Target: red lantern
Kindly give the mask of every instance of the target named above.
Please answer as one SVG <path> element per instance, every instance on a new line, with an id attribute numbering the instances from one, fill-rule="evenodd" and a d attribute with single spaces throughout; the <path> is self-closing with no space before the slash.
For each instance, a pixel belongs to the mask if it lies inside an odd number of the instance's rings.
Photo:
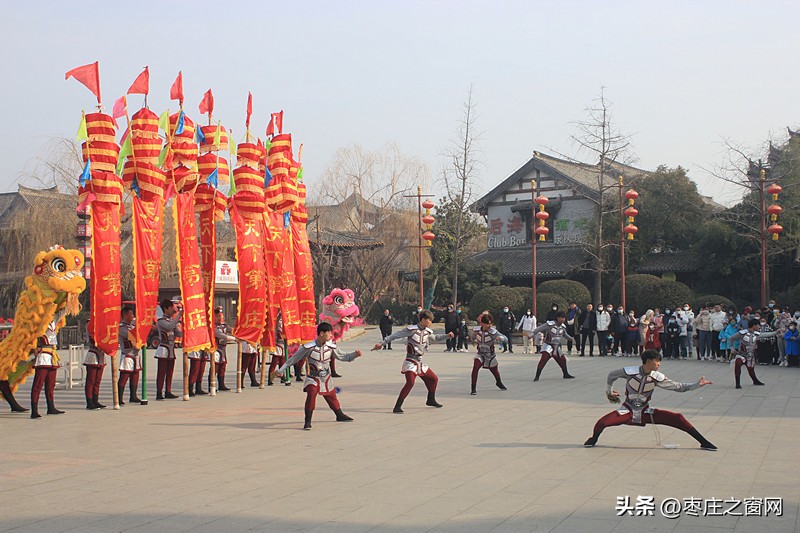
<path id="1" fill-rule="evenodd" d="M 782 211 L 782 207 L 776 204 L 771 204 L 767 209 L 768 213 L 772 215 L 779 215 Z"/>
<path id="2" fill-rule="evenodd" d="M 624 210 L 624 212 L 625 216 L 630 217 L 636 217 L 639 213 L 637 209 L 633 207 L 628 207 L 628 208 Z"/>
<path id="3" fill-rule="evenodd" d="M 427 231 L 422 234 L 422 238 L 429 243 L 427 244 L 430 245 L 431 241 L 435 239 L 435 234 L 430 231 Z"/>
<path id="4" fill-rule="evenodd" d="M 430 209 L 434 207 L 436 205 L 431 200 L 427 199 L 421 203 L 422 207 L 426 209 Z"/>
<path id="5" fill-rule="evenodd" d="M 777 200 L 777 198 L 778 194 L 782 191 L 782 187 L 776 183 L 774 183 L 767 188 L 767 192 L 772 195 L 773 195 L 773 200 Z"/>
<path id="6" fill-rule="evenodd" d="M 429 215 L 425 215 L 421 219 L 423 223 L 427 225 L 431 225 L 434 223 L 435 219 L 433 216 Z"/>
<path id="7" fill-rule="evenodd" d="M 636 200 L 639 196 L 638 192 L 633 189 L 629 189 L 625 194 L 625 197 L 630 200 Z"/>
<path id="8" fill-rule="evenodd" d="M 778 240 L 779 236 L 779 234 L 783 231 L 783 227 L 776 223 L 771 225 L 770 225 L 767 230 L 768 232 L 772 234 L 772 240 Z"/>
<path id="9" fill-rule="evenodd" d="M 627 235 L 627 239 L 629 240 L 633 240 L 634 239 L 634 235 L 638 232 L 638 228 L 634 225 L 632 224 L 628 224 L 628 225 L 624 227 L 624 231 Z"/>
<path id="10" fill-rule="evenodd" d="M 536 227 L 534 231 L 538 235 L 542 236 L 542 237 L 547 235 L 548 233 L 549 235 L 549 230 L 548 228 L 543 226 L 538 226 L 540 227 Z"/>
<path id="11" fill-rule="evenodd" d="M 546 196 L 542 195 L 541 195 L 536 198 L 535 199 L 535 203 L 541 206 L 542 206 L 546 205 L 549 201 L 549 200 Z"/>
<path id="12" fill-rule="evenodd" d="M 551 216 L 545 211 L 540 211 L 535 214 L 535 217 L 541 221 L 546 221 Z"/>

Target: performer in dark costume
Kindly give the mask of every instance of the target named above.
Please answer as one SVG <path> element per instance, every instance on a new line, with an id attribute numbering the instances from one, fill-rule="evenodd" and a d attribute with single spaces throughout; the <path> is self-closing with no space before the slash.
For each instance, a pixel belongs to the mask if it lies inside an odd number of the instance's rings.
<path id="1" fill-rule="evenodd" d="M 604 429 L 612 426 L 658 424 L 667 425 L 685 431 L 699 442 L 701 448 L 708 450 L 718 449 L 695 429 L 682 414 L 650 407 L 649 402 L 656 387 L 677 392 L 690 391 L 713 383 L 702 377 L 695 383 L 680 383 L 672 381 L 660 372 L 661 354 L 655 350 L 645 350 L 641 355 L 642 365 L 626 367 L 608 374 L 606 395 L 611 403 L 620 403 L 620 394 L 612 389 L 613 383 L 618 379 L 626 379 L 625 399 L 620 408 L 604 416 L 595 424 L 593 434 L 583 445 L 587 447 L 593 447 Z"/>
<path id="2" fill-rule="evenodd" d="M 775 337 L 780 333 L 777 330 L 763 333 L 759 330 L 761 325 L 759 319 L 751 319 L 748 323 L 748 329 L 742 330 L 731 336 L 728 340 L 728 344 L 732 347 L 734 342 L 740 340 L 741 342 L 739 350 L 732 350 L 737 353 L 734 358 L 734 373 L 736 389 L 741 389 L 740 379 L 741 375 L 741 367 L 745 366 L 750 377 L 754 385 L 759 386 L 765 385 L 757 377 L 755 373 L 756 352 L 758 347 L 758 342 L 768 338 Z"/>
<path id="3" fill-rule="evenodd" d="M 476 388 L 479 370 L 483 368 L 489 369 L 496 379 L 496 386 L 502 390 L 508 390 L 502 382 L 499 371 L 499 367 L 495 352 L 495 344 L 507 342 L 507 337 L 499 332 L 493 327 L 493 317 L 489 314 L 483 314 L 480 320 L 480 326 L 475 327 L 472 333 L 472 339 L 476 343 L 477 351 L 474 361 L 471 377 L 471 395 L 476 395 Z"/>

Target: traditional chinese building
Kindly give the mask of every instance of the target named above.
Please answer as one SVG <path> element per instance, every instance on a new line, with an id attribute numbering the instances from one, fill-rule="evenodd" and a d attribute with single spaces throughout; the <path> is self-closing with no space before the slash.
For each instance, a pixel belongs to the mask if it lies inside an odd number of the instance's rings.
<path id="1" fill-rule="evenodd" d="M 525 164 L 472 205 L 472 210 L 484 216 L 488 226 L 487 249 L 471 257 L 466 261 L 479 264 L 499 261 L 503 266 L 504 283 L 511 285 L 529 285 L 532 276 L 531 243 L 533 236 L 532 183 L 538 184 L 539 192 L 550 200 L 545 209 L 551 215 L 546 224 L 550 231 L 545 241 L 537 244 L 537 279 L 573 278 L 592 288 L 592 279 L 584 269 L 589 259 L 583 244 L 588 226 L 594 215 L 600 196 L 600 166 L 564 160 L 535 151 Z M 604 189 L 616 182 L 617 176 L 622 175 L 627 182 L 643 175 L 647 172 L 624 164 L 611 163 L 611 172 L 606 172 Z"/>

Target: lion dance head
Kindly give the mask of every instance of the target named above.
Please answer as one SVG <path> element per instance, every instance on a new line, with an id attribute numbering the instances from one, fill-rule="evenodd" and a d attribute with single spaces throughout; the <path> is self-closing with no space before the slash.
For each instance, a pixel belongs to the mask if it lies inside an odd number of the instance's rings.
<path id="1" fill-rule="evenodd" d="M 58 244 L 45 251 L 39 252 L 34 259 L 34 267 L 32 275 L 28 279 L 29 286 L 35 284 L 45 294 L 56 294 L 56 302 L 66 301 L 69 314 L 76 314 L 79 310 L 78 296 L 86 289 L 86 283 L 82 271 L 84 264 L 84 256 L 79 250 L 65 249 Z"/>
<path id="2" fill-rule="evenodd" d="M 355 295 L 353 291 L 349 289 L 334 288 L 323 300 L 323 308 L 319 317 L 321 321 L 329 322 L 333 327 L 333 335 L 334 341 L 340 340 L 344 334 L 351 326 L 359 324 L 358 316 L 360 311 L 355 302 Z"/>

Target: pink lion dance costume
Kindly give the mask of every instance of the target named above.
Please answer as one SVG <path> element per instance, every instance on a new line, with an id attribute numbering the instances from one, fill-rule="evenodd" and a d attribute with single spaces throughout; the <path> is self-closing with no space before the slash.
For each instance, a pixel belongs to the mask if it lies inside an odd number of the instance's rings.
<path id="1" fill-rule="evenodd" d="M 320 321 L 329 322 L 333 328 L 333 339 L 334 343 L 338 342 L 350 328 L 351 326 L 358 325 L 362 322 L 357 318 L 360 312 L 359 308 L 355 302 L 355 295 L 353 291 L 349 289 L 334 288 L 323 300 L 323 309 L 319 316 Z M 335 364 L 335 359 L 331 359 L 331 375 L 334 377 L 340 377 L 336 371 Z"/>

